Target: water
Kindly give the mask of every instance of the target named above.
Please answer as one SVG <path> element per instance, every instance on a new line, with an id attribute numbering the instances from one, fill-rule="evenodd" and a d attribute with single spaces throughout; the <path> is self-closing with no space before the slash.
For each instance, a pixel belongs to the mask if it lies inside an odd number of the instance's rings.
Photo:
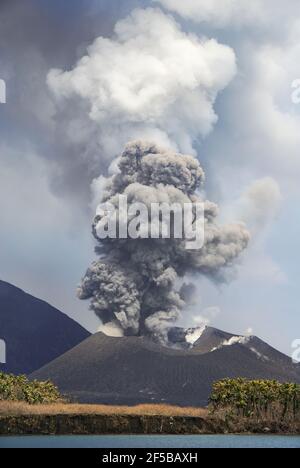
<path id="1" fill-rule="evenodd" d="M 249 436 L 227 435 L 214 435 L 210 436 L 52 436 L 0 437 L 0 448 L 300 448 L 300 436 Z"/>

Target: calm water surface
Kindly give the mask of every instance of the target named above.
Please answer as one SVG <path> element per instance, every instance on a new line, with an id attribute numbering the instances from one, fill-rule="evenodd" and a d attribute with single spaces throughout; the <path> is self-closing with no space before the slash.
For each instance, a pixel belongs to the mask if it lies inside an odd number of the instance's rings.
<path id="1" fill-rule="evenodd" d="M 300 448 L 300 436 L 293 437 L 287 436 L 258 436 L 215 435 L 211 436 L 52 436 L 54 437 L 42 436 L 12 437 L 0 437 L 0 448 Z"/>

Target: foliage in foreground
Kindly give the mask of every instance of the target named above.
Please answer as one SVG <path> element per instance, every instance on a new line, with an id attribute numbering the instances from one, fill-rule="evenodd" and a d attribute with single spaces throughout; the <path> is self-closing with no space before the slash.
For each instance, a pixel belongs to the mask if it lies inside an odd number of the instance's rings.
<path id="1" fill-rule="evenodd" d="M 53 403 L 62 399 L 57 389 L 52 382 L 48 381 L 42 382 L 34 380 L 35 381 L 29 381 L 26 376 L 16 376 L 0 372 L 0 401 L 23 401 L 30 404 Z"/>
<path id="2" fill-rule="evenodd" d="M 249 418 L 252 417 L 262 419 L 266 418 L 280 420 L 294 420 L 300 416 L 300 385 L 291 383 L 281 383 L 277 381 L 259 380 L 249 380 L 240 378 L 238 379 L 226 379 L 219 381 L 214 384 L 210 400 L 210 405 L 213 412 L 219 411 L 223 411 L 227 414 L 235 415 Z"/>

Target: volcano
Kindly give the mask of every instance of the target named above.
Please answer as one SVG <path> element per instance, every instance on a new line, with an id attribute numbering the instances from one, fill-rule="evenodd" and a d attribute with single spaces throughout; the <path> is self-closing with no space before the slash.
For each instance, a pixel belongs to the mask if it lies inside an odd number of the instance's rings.
<path id="1" fill-rule="evenodd" d="M 209 327 L 205 327 L 193 345 L 182 345 L 182 337 L 184 330 L 177 329 L 173 334 L 173 341 L 176 334 L 181 337 L 175 348 L 158 345 L 144 337 L 131 337 L 113 338 L 100 333 L 95 334 L 74 348 L 36 372 L 30 377 L 40 379 L 51 379 L 59 388 L 61 392 L 82 403 L 126 404 L 130 405 L 142 403 L 165 403 L 186 406 L 203 406 L 207 404 L 213 382 L 223 378 L 244 377 L 254 379 L 276 379 L 280 381 L 300 382 L 300 368 L 292 362 L 290 358 L 277 351 L 256 337 L 240 337 Z"/>
<path id="2" fill-rule="evenodd" d="M 90 333 L 69 317 L 47 303 L 28 294 L 16 287 L 8 283 L 0 281 L 0 338 L 6 345 L 6 363 L 0 363 L 0 371 L 17 374 L 28 374 L 36 370 L 72 348 L 76 345 L 90 336 Z"/>

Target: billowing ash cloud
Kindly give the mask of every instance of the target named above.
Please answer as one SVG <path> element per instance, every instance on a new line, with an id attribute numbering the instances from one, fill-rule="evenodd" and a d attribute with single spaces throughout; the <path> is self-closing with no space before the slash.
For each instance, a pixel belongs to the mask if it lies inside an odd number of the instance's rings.
<path id="1" fill-rule="evenodd" d="M 249 235 L 243 224 L 220 226 L 216 223 L 217 205 L 202 199 L 199 190 L 204 180 L 204 173 L 199 163 L 195 158 L 159 148 L 156 144 L 152 144 L 142 141 L 136 141 L 127 145 L 119 161 L 119 172 L 110 179 L 105 188 L 102 202 L 108 202 L 118 208 L 119 195 L 127 195 L 129 207 L 137 201 L 149 207 L 154 202 L 178 203 L 182 206 L 187 203 L 203 202 L 205 207 L 205 243 L 201 250 L 186 250 L 186 239 L 177 239 L 171 235 L 169 239 L 127 239 L 115 238 L 99 239 L 99 231 L 103 221 L 103 213 L 98 210 L 93 223 L 93 233 L 99 244 L 96 250 L 100 257 L 88 270 L 79 289 L 79 298 L 84 299 L 91 299 L 91 307 L 104 324 L 112 323 L 126 335 L 147 334 L 160 341 L 166 341 L 167 330 L 178 318 L 185 305 L 185 294 L 180 288 L 180 280 L 188 272 L 207 276 L 219 281 L 226 277 L 226 271 L 248 245 Z"/>
<path id="2" fill-rule="evenodd" d="M 193 146 L 196 140 L 207 135 L 217 120 L 214 104 L 219 92 L 226 88 L 236 74 L 236 64 L 234 51 L 230 47 L 220 44 L 216 40 L 203 38 L 184 32 L 172 16 L 163 13 L 160 9 L 149 8 L 135 10 L 126 18 L 117 22 L 112 38 L 98 37 L 72 70 L 64 71 L 57 69 L 51 70 L 48 76 L 48 84 L 56 101 L 56 120 L 65 138 L 74 150 L 74 158 L 79 151 L 83 161 L 88 161 L 90 173 L 94 174 L 95 168 L 99 171 L 99 153 L 103 170 L 128 141 L 136 139 L 146 139 L 180 151 L 194 153 Z"/>

